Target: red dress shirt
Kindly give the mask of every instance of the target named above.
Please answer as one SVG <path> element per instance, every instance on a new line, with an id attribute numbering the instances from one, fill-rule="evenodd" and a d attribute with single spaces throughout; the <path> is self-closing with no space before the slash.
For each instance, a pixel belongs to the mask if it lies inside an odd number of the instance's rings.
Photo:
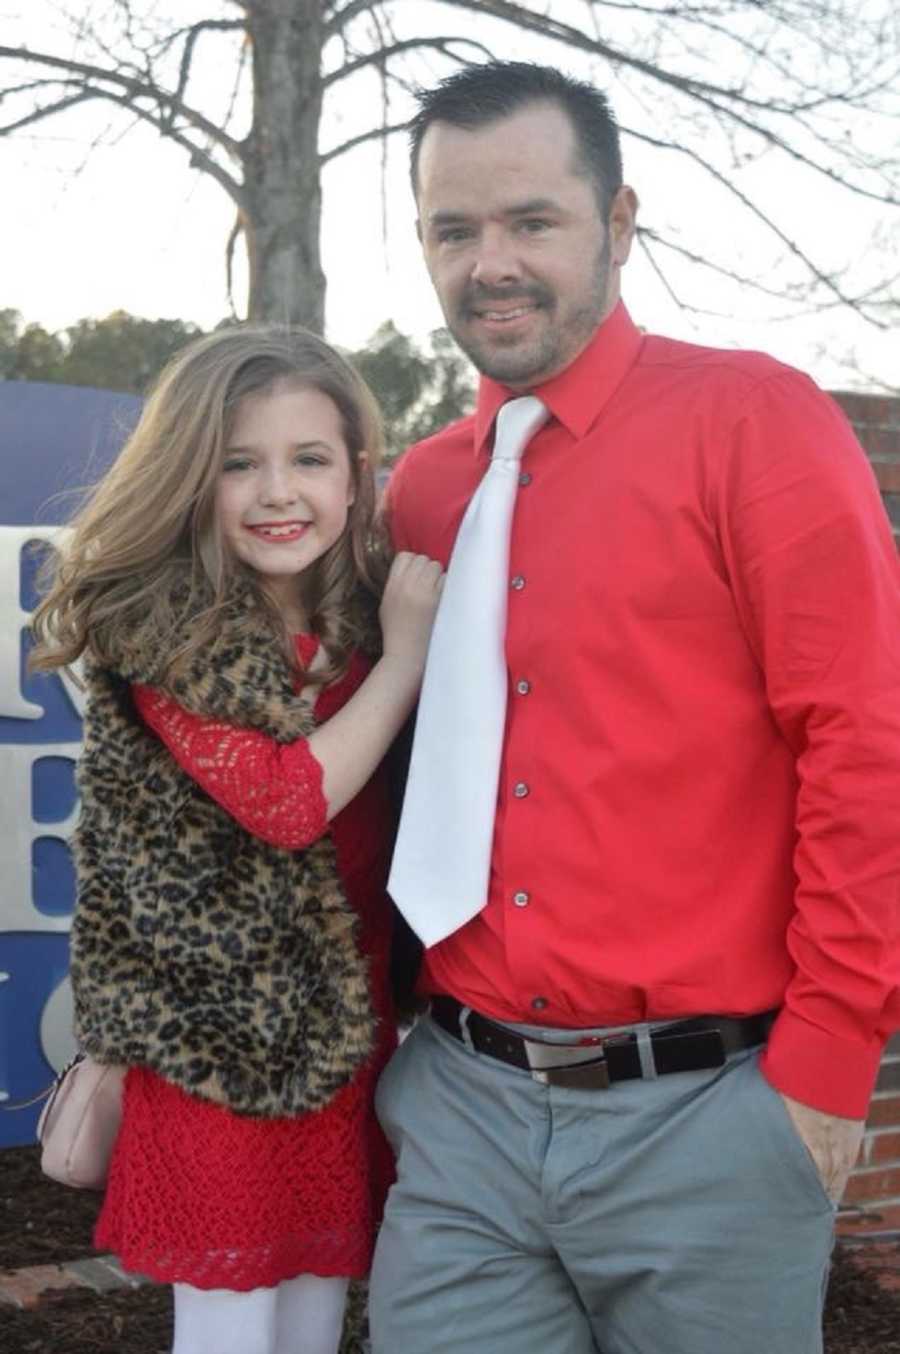
<path id="1" fill-rule="evenodd" d="M 761 354 L 712 350 L 639 333 L 621 303 L 570 368 L 535 390 L 554 416 L 525 449 L 512 533 L 506 649 L 510 688 L 487 906 L 474 920 L 427 952 L 421 984 L 500 1019 L 575 1028 L 781 1008 L 762 1065 L 772 1084 L 798 1100 L 849 1118 L 864 1115 L 885 1040 L 900 1021 L 900 812 L 900 596 L 896 550 L 870 469 L 839 409 L 804 376 Z M 487 465 L 493 418 L 510 391 L 483 377 L 476 412 L 409 451 L 390 479 L 387 508 L 396 546 L 448 560 L 462 514 Z"/>

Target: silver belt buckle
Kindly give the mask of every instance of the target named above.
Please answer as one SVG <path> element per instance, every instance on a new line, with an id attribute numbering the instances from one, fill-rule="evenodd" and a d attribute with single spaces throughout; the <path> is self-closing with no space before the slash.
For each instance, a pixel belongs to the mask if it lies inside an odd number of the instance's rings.
<path id="1" fill-rule="evenodd" d="M 608 1089 L 610 1085 L 609 1073 L 604 1054 L 602 1039 L 598 1037 L 586 1044 L 570 1045 L 523 1039 L 532 1079 L 542 1084 L 566 1087 L 576 1089 Z"/>

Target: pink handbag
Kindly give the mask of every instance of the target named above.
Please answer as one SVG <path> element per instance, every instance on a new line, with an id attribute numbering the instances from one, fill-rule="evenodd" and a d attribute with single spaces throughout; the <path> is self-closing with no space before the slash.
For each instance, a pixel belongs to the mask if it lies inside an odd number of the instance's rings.
<path id="1" fill-rule="evenodd" d="M 105 1187 L 109 1164 L 121 1121 L 125 1066 L 99 1064 L 88 1055 L 78 1054 L 58 1076 L 37 1125 L 37 1138 L 42 1147 L 41 1169 L 49 1178 L 74 1187 L 101 1190 Z"/>

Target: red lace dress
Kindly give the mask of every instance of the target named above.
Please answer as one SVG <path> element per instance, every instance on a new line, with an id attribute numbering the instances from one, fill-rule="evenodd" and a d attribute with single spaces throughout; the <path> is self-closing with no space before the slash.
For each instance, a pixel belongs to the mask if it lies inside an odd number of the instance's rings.
<path id="1" fill-rule="evenodd" d="M 377 774 L 327 828 L 320 767 L 303 740 L 285 747 L 260 734 L 192 716 L 159 692 L 134 687 L 137 708 L 188 773 L 243 826 L 275 844 L 296 850 L 330 830 L 347 896 L 360 915 L 360 945 L 369 958 L 374 1009 L 379 1017 L 378 1046 L 356 1077 L 321 1110 L 294 1117 L 253 1119 L 191 1096 L 145 1067 L 130 1068 L 126 1078 L 123 1122 L 94 1239 L 97 1247 L 115 1252 L 125 1268 L 161 1281 L 240 1291 L 273 1285 L 299 1274 L 363 1277 L 370 1267 L 375 1232 L 394 1170 L 390 1150 L 373 1115 L 374 1086 L 397 1041 L 388 984 L 389 913 L 385 892 L 388 814 L 385 780 Z M 323 721 L 343 705 L 367 674 L 364 660 L 355 658 L 345 679 L 320 693 L 314 710 Z M 297 648 L 303 662 L 309 663 L 317 641 L 300 635 Z"/>

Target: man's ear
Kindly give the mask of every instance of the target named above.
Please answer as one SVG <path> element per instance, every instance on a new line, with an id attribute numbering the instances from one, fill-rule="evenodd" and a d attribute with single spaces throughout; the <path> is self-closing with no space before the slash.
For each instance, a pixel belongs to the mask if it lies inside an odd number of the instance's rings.
<path id="1" fill-rule="evenodd" d="M 639 204 L 637 195 L 629 185 L 623 185 L 616 193 L 610 205 L 608 221 L 608 231 L 611 261 L 621 267 L 627 262 L 636 232 L 636 220 Z"/>

